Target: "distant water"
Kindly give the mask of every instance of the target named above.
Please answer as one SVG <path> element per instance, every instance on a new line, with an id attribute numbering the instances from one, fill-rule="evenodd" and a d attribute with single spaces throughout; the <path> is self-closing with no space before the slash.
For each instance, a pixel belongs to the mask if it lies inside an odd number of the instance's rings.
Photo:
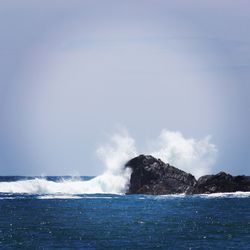
<path id="1" fill-rule="evenodd" d="M 87 177 L 76 178 L 64 177 L 29 178 L 25 177 L 0 177 L 0 249 L 135 249 L 250 249 L 250 192 L 207 195 L 199 195 L 189 196 L 181 195 L 159 196 L 132 195 L 128 196 L 121 193 L 109 193 L 106 185 L 97 195 L 94 191 L 100 183 L 95 178 Z"/>

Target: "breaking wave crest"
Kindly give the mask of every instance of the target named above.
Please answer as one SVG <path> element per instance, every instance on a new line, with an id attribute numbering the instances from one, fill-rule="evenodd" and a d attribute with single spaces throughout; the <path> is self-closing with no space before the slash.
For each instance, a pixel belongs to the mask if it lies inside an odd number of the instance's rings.
<path id="1" fill-rule="evenodd" d="M 116 194 L 124 192 L 127 184 L 125 176 L 117 176 L 110 174 L 104 174 L 94 178 L 90 180 L 77 180 L 73 179 L 71 180 L 53 181 L 42 178 L 37 178 L 29 180 L 23 180 L 11 182 L 0 182 L 0 193 L 15 193 L 24 194 L 22 193 L 31 194 L 84 194 L 107 193 L 112 193 Z"/>
<path id="2" fill-rule="evenodd" d="M 115 194 L 120 194 L 125 193 L 128 185 L 131 173 L 130 169 L 123 167 L 127 160 L 135 156 L 136 156 L 136 150 L 134 144 L 134 140 L 129 136 L 125 130 L 120 134 L 115 134 L 110 137 L 110 141 L 97 149 L 97 155 L 103 163 L 106 168 L 102 174 L 89 180 L 76 179 L 56 181 L 47 180 L 46 178 L 36 178 L 29 180 L 23 180 L 8 182 L 0 182 L 0 193 L 35 194 L 63 194 L 67 195 L 86 194 L 102 194 L 106 193 Z"/>
<path id="3" fill-rule="evenodd" d="M 35 178 L 27 180 L 21 180 L 9 182 L 0 182 L 0 193 L 35 194 L 46 194 L 51 195 L 62 194 L 66 195 L 89 194 L 120 194 L 125 193 L 128 187 L 131 171 L 129 168 L 125 169 L 124 164 L 130 159 L 141 153 L 151 154 L 156 157 L 160 158 L 164 161 L 193 174 L 197 177 L 201 175 L 211 173 L 211 167 L 215 161 L 217 153 L 217 147 L 211 143 L 209 136 L 202 140 L 196 140 L 192 138 L 188 139 L 183 136 L 180 132 L 175 132 L 166 130 L 162 130 L 159 138 L 152 142 L 152 148 L 138 152 L 135 144 L 135 140 L 130 136 L 125 128 L 110 137 L 108 142 L 97 149 L 96 153 L 105 168 L 102 174 L 89 180 L 75 179 L 76 178 L 53 181 L 45 178 Z"/>

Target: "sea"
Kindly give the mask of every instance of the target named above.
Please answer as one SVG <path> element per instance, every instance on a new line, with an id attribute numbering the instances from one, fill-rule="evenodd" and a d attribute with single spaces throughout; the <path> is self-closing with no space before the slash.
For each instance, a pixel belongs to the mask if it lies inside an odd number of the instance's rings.
<path id="1" fill-rule="evenodd" d="M 108 176 L 102 177 L 31 177 L 9 176 L 11 177 L 0 177 L 0 249 L 138 249 L 142 250 L 147 249 L 250 249 L 250 192 L 224 193 L 205 195 L 165 195 L 161 196 L 139 195 L 127 195 L 108 178 L 108 183 L 103 181 Z"/>

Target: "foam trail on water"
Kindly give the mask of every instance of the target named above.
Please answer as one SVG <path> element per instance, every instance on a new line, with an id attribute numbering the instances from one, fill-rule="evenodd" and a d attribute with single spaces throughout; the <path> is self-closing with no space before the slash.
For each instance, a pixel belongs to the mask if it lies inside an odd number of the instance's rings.
<path id="1" fill-rule="evenodd" d="M 236 192 L 219 193 L 205 194 L 196 194 L 192 195 L 180 194 L 164 195 L 154 196 L 149 197 L 152 199 L 159 200 L 165 199 L 186 198 L 197 198 L 210 199 L 229 198 L 249 198 L 250 196 L 250 192 L 243 192 L 240 191 Z"/>
<path id="2" fill-rule="evenodd" d="M 196 195 L 203 198 L 246 198 L 250 197 L 250 192 L 244 192 L 239 191 L 235 192 L 219 193 L 208 194 L 204 194 Z"/>
<path id="3" fill-rule="evenodd" d="M 39 194 L 67 194 L 71 195 L 76 194 L 88 194 L 105 193 L 120 194 L 126 191 L 131 173 L 130 169 L 125 169 L 124 165 L 128 160 L 136 155 L 136 150 L 133 139 L 128 134 L 125 130 L 122 133 L 111 136 L 110 141 L 106 145 L 102 146 L 97 149 L 97 154 L 106 167 L 104 173 L 88 181 L 71 179 L 73 180 L 63 180 L 59 182 L 46 180 L 45 178 L 38 178 L 30 180 L 23 180 L 12 182 L 0 182 L 0 192 L 5 193 L 16 193 Z"/>

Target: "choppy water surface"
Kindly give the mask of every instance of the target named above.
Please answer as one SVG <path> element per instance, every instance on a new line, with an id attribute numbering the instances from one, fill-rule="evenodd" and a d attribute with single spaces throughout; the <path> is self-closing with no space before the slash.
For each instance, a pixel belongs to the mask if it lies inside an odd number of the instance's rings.
<path id="1" fill-rule="evenodd" d="M 97 194 L 76 192 L 76 188 L 73 184 L 74 192 L 69 192 L 70 187 L 64 192 L 57 187 L 52 193 L 53 183 L 49 183 L 50 187 L 48 194 L 43 190 L 30 187 L 32 191 L 24 193 L 18 192 L 4 192 L 1 188 L 16 186 L 18 181 L 23 180 L 17 184 L 26 185 L 26 190 L 30 190 L 29 186 L 33 178 L 26 180 L 20 177 L 2 178 L 0 184 L 0 248 L 5 249 L 19 248 L 24 249 L 49 249 L 53 248 L 64 249 L 197 249 L 250 249 L 250 193 L 223 194 L 188 196 L 181 195 L 165 196 L 153 196 L 112 194 L 106 193 Z M 62 183 L 62 178 L 55 177 L 42 180 L 58 183 Z M 71 181 L 85 182 L 86 178 L 75 180 L 63 180 L 63 182 Z"/>

